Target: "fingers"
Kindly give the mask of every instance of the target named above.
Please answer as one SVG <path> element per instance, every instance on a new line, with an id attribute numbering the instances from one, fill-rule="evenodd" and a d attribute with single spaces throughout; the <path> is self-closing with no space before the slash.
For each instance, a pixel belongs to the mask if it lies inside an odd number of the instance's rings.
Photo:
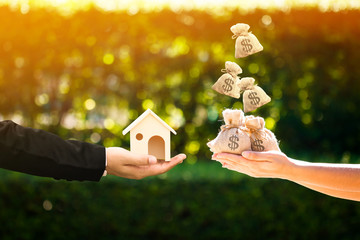
<path id="1" fill-rule="evenodd" d="M 217 159 L 226 159 L 235 161 L 242 160 L 250 160 L 263 161 L 267 161 L 271 160 L 280 156 L 285 156 L 282 152 L 273 150 L 273 151 L 258 152 L 252 151 L 246 151 L 242 152 L 242 154 L 222 153 L 215 153 L 212 155 L 212 159 L 216 160 Z"/>
<path id="2" fill-rule="evenodd" d="M 143 154 L 139 154 L 127 151 L 125 156 L 124 159 L 124 164 L 139 165 L 156 164 L 157 162 L 157 160 L 155 156 Z"/>
<path id="3" fill-rule="evenodd" d="M 247 159 L 242 156 L 237 154 L 223 153 L 219 153 L 214 157 L 213 155 L 213 159 L 218 161 L 222 164 L 223 168 L 224 168 L 251 176 L 252 177 L 256 177 L 258 176 L 254 171 L 264 164 L 267 164 L 271 161 L 267 160 L 259 160 Z"/>
<path id="4" fill-rule="evenodd" d="M 156 157 L 151 155 L 139 154 L 133 153 L 128 151 L 125 159 L 126 159 L 124 163 L 126 164 L 137 165 L 146 165 L 150 164 L 151 165 L 159 163 Z M 179 154 L 171 159 L 171 165 L 174 164 L 176 165 L 182 161 L 186 158 L 186 155 L 184 154 Z"/>
<path id="5" fill-rule="evenodd" d="M 268 177 L 285 178 L 288 171 L 286 169 L 289 164 L 289 161 L 286 155 L 279 151 L 257 152 L 248 151 L 241 154 L 244 156 L 234 154 L 224 153 L 220 153 L 216 155 L 212 158 L 222 163 L 225 168 L 243 173 L 253 177 Z"/>
<path id="6" fill-rule="evenodd" d="M 138 170 L 138 172 L 141 176 L 141 178 L 143 178 L 149 176 L 157 175 L 162 174 L 168 171 L 177 165 L 183 162 L 183 161 L 186 157 L 186 155 L 184 154 L 179 154 L 171 159 L 170 161 L 162 161 L 152 165 L 149 165 L 137 166 Z"/>
<path id="7" fill-rule="evenodd" d="M 244 165 L 237 163 L 234 164 L 234 163 L 228 160 L 220 160 L 218 161 L 222 164 L 223 168 L 241 173 L 252 177 L 255 177 L 252 170 L 246 165 Z"/>
<path id="8" fill-rule="evenodd" d="M 245 160 L 241 155 L 226 153 L 220 153 L 216 154 L 216 155 L 212 157 L 212 159 L 217 160 L 225 159 L 230 161 L 237 162 L 242 161 L 240 160 Z"/>
<path id="9" fill-rule="evenodd" d="M 228 169 L 232 168 L 232 171 L 234 168 L 241 169 L 249 169 L 249 164 L 245 163 L 245 164 L 241 162 L 237 162 L 226 159 L 218 159 L 220 160 L 216 160 L 221 163 L 223 168 L 227 168 Z"/>
<path id="10" fill-rule="evenodd" d="M 161 162 L 163 163 L 158 164 L 159 167 L 157 168 L 155 168 L 156 165 L 153 165 L 156 176 L 158 174 L 160 174 L 168 171 L 177 165 L 183 162 L 184 159 L 186 159 L 186 155 L 184 154 L 179 154 L 174 157 L 169 161 Z"/>
<path id="11" fill-rule="evenodd" d="M 265 162 L 269 162 L 269 160 L 259 160 L 247 159 L 242 156 L 237 154 L 225 153 L 218 153 L 215 157 L 211 158 L 214 160 L 221 161 L 227 160 L 225 161 L 231 162 L 234 164 L 250 165 L 256 163 Z"/>
<path id="12" fill-rule="evenodd" d="M 141 179 L 148 176 L 161 174 L 166 172 L 178 164 L 184 162 L 182 161 L 186 158 L 186 154 L 180 154 L 172 158 L 171 161 L 157 161 L 156 157 L 151 155 L 141 154 L 134 153 L 122 148 L 118 147 L 111 147 L 106 149 L 106 154 L 107 164 L 106 168 L 108 172 L 108 174 L 131 179 Z"/>
<path id="13" fill-rule="evenodd" d="M 242 154 L 243 157 L 250 160 L 258 160 L 256 161 L 266 160 L 264 161 L 268 160 L 268 161 L 278 157 L 284 155 L 282 152 L 278 151 L 268 151 L 262 152 L 248 151 L 244 151 Z"/>
<path id="14" fill-rule="evenodd" d="M 180 154 L 179 154 L 172 158 L 170 162 L 174 161 L 177 162 L 181 162 L 186 159 L 186 155 L 182 153 Z"/>

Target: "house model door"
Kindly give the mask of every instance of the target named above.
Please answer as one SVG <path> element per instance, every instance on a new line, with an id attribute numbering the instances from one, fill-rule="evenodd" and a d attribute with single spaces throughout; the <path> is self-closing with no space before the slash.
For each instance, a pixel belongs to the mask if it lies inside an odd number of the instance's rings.
<path id="1" fill-rule="evenodd" d="M 151 155 L 155 156 L 158 159 L 165 160 L 165 142 L 163 138 L 159 136 L 153 136 L 149 139 L 148 144 L 148 154 Z"/>

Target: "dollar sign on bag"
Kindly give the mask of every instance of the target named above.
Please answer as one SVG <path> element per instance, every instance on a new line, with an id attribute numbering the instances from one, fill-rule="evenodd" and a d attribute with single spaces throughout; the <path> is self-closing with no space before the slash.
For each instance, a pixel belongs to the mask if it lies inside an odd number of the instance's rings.
<path id="1" fill-rule="evenodd" d="M 258 94 L 255 92 L 250 92 L 250 94 L 248 96 L 249 99 L 253 101 L 251 101 L 249 102 L 253 105 L 258 105 L 260 101 L 260 98 L 255 96 Z"/>
<path id="2" fill-rule="evenodd" d="M 232 84 L 234 84 L 234 82 L 231 78 L 227 78 L 226 80 L 225 78 L 225 84 L 227 84 L 222 86 L 224 90 L 226 93 L 232 90 L 233 88 L 232 89 Z"/>
<path id="3" fill-rule="evenodd" d="M 229 142 L 228 147 L 232 150 L 234 150 L 238 148 L 239 146 L 239 144 L 237 143 L 239 140 L 239 138 L 235 135 L 231 135 L 229 139 L 230 143 Z"/>
<path id="4" fill-rule="evenodd" d="M 244 38 L 241 42 L 242 47 L 243 45 L 243 50 L 247 53 L 249 53 L 252 49 L 253 48 L 251 44 L 249 43 L 251 42 L 250 39 L 245 38 L 245 40 Z"/>
<path id="5" fill-rule="evenodd" d="M 264 142 L 261 140 L 257 139 L 253 142 L 253 146 L 252 147 L 254 151 L 264 151 L 265 148 L 264 147 L 262 144 Z"/>

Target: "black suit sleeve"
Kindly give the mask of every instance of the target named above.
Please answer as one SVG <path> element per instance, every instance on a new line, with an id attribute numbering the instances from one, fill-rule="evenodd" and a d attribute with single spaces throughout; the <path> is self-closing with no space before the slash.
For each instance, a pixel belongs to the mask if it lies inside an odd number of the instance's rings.
<path id="1" fill-rule="evenodd" d="M 23 127 L 11 121 L 7 120 L 0 122 L 0 168 L 2 168 L 44 177 L 52 177 L 56 179 L 77 180 L 81 180 L 99 181 L 105 169 L 105 148 L 101 146 L 84 142 L 69 140 L 64 140 L 57 136 L 46 131 Z"/>

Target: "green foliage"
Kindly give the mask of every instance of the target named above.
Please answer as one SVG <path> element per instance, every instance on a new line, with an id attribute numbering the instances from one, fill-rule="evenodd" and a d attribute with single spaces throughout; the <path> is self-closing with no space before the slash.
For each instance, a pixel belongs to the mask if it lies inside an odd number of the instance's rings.
<path id="1" fill-rule="evenodd" d="M 2 117 L 17 120 L 28 126 L 41 128 L 55 133 L 65 138 L 71 137 L 109 146 L 128 146 L 128 137 L 121 136 L 121 130 L 147 108 L 151 108 L 178 131 L 178 135 L 173 137 L 173 148 L 178 152 L 184 151 L 190 155 L 193 162 L 200 158 L 210 158 L 206 142 L 216 136 L 220 125 L 221 111 L 226 108 L 242 108 L 241 101 L 217 94 L 210 88 L 220 75 L 225 61 L 236 61 L 244 70 L 243 76 L 252 76 L 272 98 L 272 102 L 253 113 L 267 119 L 267 126 L 273 130 L 281 142 L 282 149 L 286 152 L 317 151 L 320 155 L 325 152 L 338 156 L 350 153 L 359 153 L 360 123 L 357 108 L 360 102 L 359 63 L 360 32 L 359 11 L 321 12 L 317 9 L 267 12 L 261 11 L 245 14 L 237 11 L 227 12 L 220 16 L 198 11 L 173 12 L 167 9 L 157 12 L 140 12 L 134 15 L 123 12 L 103 12 L 93 9 L 68 16 L 63 16 L 56 12 L 40 9 L 24 14 L 1 6 L 0 15 L 3 20 L 0 31 L 0 110 Z M 234 44 L 229 27 L 238 22 L 247 22 L 264 47 L 264 51 L 243 59 L 234 59 Z"/>
<path id="2" fill-rule="evenodd" d="M 67 239 L 162 239 L 166 238 L 177 239 L 358 239 L 360 235 L 358 230 L 358 217 L 360 213 L 360 206 L 355 202 L 332 198 L 312 191 L 292 183 L 280 180 L 254 179 L 230 172 L 222 169 L 214 163 L 219 168 L 210 175 L 188 180 L 151 178 L 140 181 L 120 179 L 111 177 L 103 179 L 100 183 L 55 181 L 42 178 L 0 171 L 1 178 L 0 185 L 0 236 L 2 240 L 13 239 Z M 195 176 L 197 171 L 203 171 L 208 167 L 212 168 L 211 164 L 197 164 L 187 170 L 185 165 L 177 168 L 181 172 L 181 167 L 185 168 L 183 173 L 190 171 Z M 229 173 L 229 178 L 217 177 L 223 171 Z"/>
<path id="3" fill-rule="evenodd" d="M 174 12 L 167 10 L 130 15 L 124 12 L 103 12 L 93 9 L 67 16 L 43 9 L 32 10 L 25 15 L 1 6 L 0 51 L 0 118 L 9 118 L 20 121 L 25 125 L 45 129 L 66 138 L 70 137 L 110 146 L 128 146 L 128 138 L 121 135 L 123 128 L 149 107 L 175 128 L 179 134 L 172 138 L 172 150 L 188 153 L 188 161 L 175 169 L 182 174 L 170 173 L 143 181 L 120 180 L 109 177 L 98 183 L 63 182 L 0 171 L 0 239 L 162 239 L 168 237 L 176 239 L 324 239 L 359 239 L 358 226 L 359 205 L 353 202 L 328 197 L 288 182 L 277 180 L 252 179 L 221 169 L 219 165 L 195 163 L 199 159 L 209 159 L 211 155 L 205 143 L 217 135 L 223 108 L 242 108 L 242 101 L 219 95 L 210 88 L 220 75 L 225 61 L 236 61 L 243 69 L 243 76 L 252 76 L 274 100 L 253 114 L 263 116 L 280 141 L 283 151 L 310 161 L 320 161 L 316 156 L 331 162 L 359 162 L 353 155 L 360 154 L 360 116 L 356 108 L 360 105 L 359 59 L 360 39 L 360 11 L 322 12 L 315 9 L 280 12 L 257 11 L 246 14 L 235 11 L 218 16 L 199 11 Z M 264 51 L 244 59 L 234 59 L 234 45 L 229 28 L 237 22 L 247 22 L 264 47 Z"/>

